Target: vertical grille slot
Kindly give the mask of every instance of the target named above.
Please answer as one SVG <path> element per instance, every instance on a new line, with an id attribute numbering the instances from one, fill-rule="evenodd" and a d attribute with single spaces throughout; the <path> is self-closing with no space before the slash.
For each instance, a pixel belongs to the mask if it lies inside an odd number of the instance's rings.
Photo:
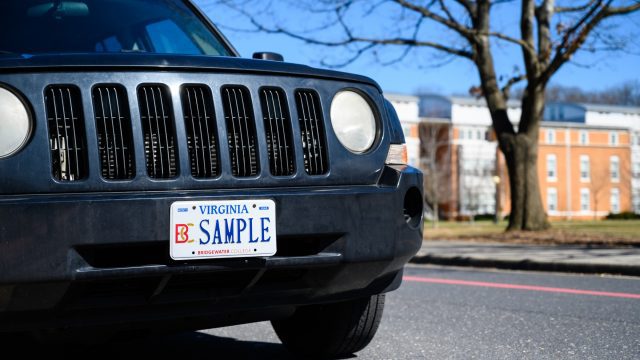
<path id="1" fill-rule="evenodd" d="M 229 86 L 222 89 L 223 108 L 228 136 L 229 151 L 231 160 L 232 174 L 237 177 L 247 177 L 257 175 L 259 170 L 259 163 L 257 151 L 257 145 L 255 123 L 253 116 L 251 99 L 249 92 L 246 88 L 237 86 Z"/>
<path id="2" fill-rule="evenodd" d="M 260 92 L 260 97 L 268 150 L 268 154 L 271 174 L 275 176 L 285 176 L 292 175 L 295 171 L 291 123 L 286 100 L 283 90 L 276 88 L 263 88 Z"/>
<path id="3" fill-rule="evenodd" d="M 207 87 L 200 85 L 191 85 L 182 87 L 181 97 L 184 116 L 191 171 L 192 176 L 196 178 L 211 178 L 219 175 L 219 162 L 217 138 L 217 128 L 213 105 L 213 99 L 210 91 Z"/>
<path id="4" fill-rule="evenodd" d="M 45 88 L 45 99 L 50 147 L 52 159 L 52 176 L 61 181 L 76 181 L 86 178 L 88 172 L 85 129 L 80 92 L 76 86 L 56 85 Z"/>
<path id="5" fill-rule="evenodd" d="M 92 93 L 93 97 L 94 115 L 95 116 L 101 167 L 101 174 L 104 179 L 113 180 L 125 180 L 134 178 L 135 168 L 133 155 L 132 126 L 126 91 L 121 85 L 101 85 L 94 87 Z"/>
<path id="6" fill-rule="evenodd" d="M 176 139 L 173 114 L 171 104 L 170 96 L 168 90 L 165 86 L 157 85 L 143 85 L 138 88 L 138 98 L 144 138 L 145 155 L 147 172 L 149 177 L 154 178 L 171 178 L 177 176 L 177 160 Z"/>
<path id="7" fill-rule="evenodd" d="M 322 111 L 317 93 L 309 90 L 298 90 L 296 93 L 296 103 L 301 132 L 304 160 L 305 171 L 310 175 L 322 175 L 326 173 L 328 169 L 328 165 L 326 153 L 326 143 Z"/>

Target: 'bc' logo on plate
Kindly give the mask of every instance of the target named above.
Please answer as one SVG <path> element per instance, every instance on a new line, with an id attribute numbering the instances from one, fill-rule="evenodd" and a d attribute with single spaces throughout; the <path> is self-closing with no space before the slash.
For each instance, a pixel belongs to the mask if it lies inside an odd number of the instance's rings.
<path id="1" fill-rule="evenodd" d="M 188 224 L 176 224 L 175 227 L 175 242 L 176 244 L 183 243 L 190 243 L 194 242 L 194 240 L 189 238 L 189 228 L 195 225 L 191 223 Z"/>

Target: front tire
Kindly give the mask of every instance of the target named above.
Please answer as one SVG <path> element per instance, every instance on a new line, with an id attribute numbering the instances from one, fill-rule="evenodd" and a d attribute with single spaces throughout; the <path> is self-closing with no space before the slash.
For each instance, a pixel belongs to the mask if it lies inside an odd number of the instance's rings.
<path id="1" fill-rule="evenodd" d="M 359 351 L 368 345 L 375 335 L 382 317 L 385 300 L 385 294 L 337 303 L 306 306 L 300 308 L 290 317 L 282 320 L 272 321 L 273 328 L 285 347 L 294 354 L 307 358 L 332 358 L 343 357 Z"/>

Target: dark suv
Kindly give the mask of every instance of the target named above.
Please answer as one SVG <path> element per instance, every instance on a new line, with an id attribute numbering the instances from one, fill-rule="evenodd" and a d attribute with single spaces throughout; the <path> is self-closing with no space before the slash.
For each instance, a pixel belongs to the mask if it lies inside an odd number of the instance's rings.
<path id="1" fill-rule="evenodd" d="M 0 276 L 0 332 L 56 333 L 71 330 L 201 329 L 270 319 L 279 337 L 291 351 L 316 357 L 339 356 L 361 350 L 373 337 L 382 314 L 385 293 L 399 287 L 404 265 L 422 245 L 422 175 L 407 164 L 403 133 L 395 112 L 375 82 L 365 77 L 286 63 L 269 53 L 254 54 L 258 59 L 243 59 L 199 10 L 186 0 L 13 0 L 0 3 Z"/>

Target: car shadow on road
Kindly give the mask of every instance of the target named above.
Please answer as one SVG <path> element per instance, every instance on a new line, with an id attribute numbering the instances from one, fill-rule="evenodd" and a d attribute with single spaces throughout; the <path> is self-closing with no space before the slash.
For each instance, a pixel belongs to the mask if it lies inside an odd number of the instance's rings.
<path id="1" fill-rule="evenodd" d="M 265 342 L 238 340 L 233 338 L 216 336 L 198 332 L 188 332 L 172 335 L 152 336 L 142 339 L 127 340 L 89 346 L 79 346 L 70 344 L 60 345 L 42 345 L 24 336 L 16 337 L 2 341 L 3 352 L 8 353 L 15 352 L 22 355 L 45 356 L 49 358 L 60 356 L 66 360 L 77 359 L 102 359 L 135 358 L 142 359 L 154 357 L 163 358 L 188 359 L 207 359 L 211 358 L 230 359 L 279 359 L 283 360 L 296 359 L 281 344 Z"/>

